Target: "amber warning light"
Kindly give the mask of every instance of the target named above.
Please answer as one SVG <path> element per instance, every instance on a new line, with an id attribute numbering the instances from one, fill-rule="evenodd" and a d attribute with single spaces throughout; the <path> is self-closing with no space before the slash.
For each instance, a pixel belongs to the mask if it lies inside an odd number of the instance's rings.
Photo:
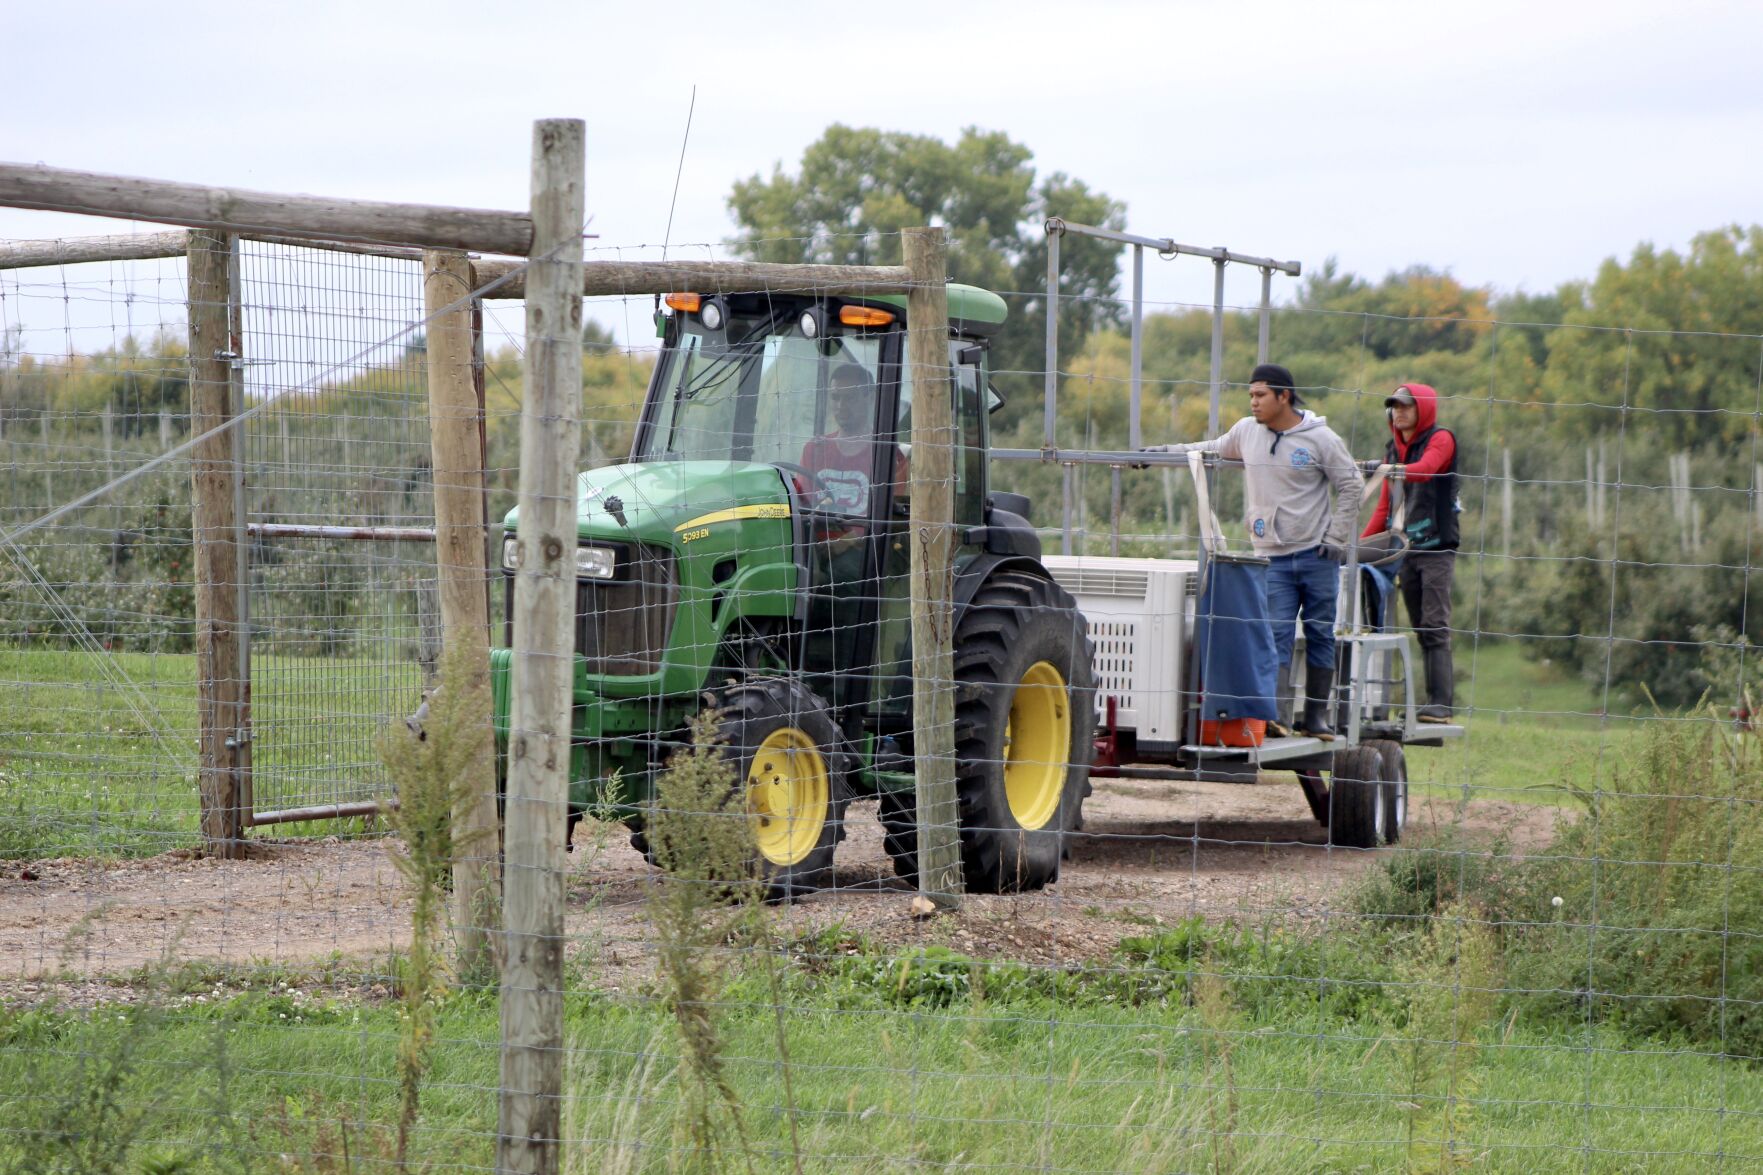
<path id="1" fill-rule="evenodd" d="M 888 325 L 895 320 L 894 312 L 863 306 L 847 305 L 840 307 L 839 320 L 843 325 L 862 327 L 876 327 Z"/>
<path id="2" fill-rule="evenodd" d="M 699 312 L 702 302 L 702 295 L 695 293 L 683 293 L 678 292 L 665 294 L 664 302 L 667 306 L 677 311 L 691 313 Z"/>

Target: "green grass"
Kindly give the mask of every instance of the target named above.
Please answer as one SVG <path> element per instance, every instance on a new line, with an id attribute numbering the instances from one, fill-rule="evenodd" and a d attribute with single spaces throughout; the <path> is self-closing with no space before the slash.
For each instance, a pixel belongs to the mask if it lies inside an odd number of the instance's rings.
<path id="1" fill-rule="evenodd" d="M 146 855 L 196 844 L 198 827 L 195 657 L 187 654 L 116 653 L 107 655 L 52 649 L 0 648 L 0 857 Z M 419 696 L 419 670 L 413 663 L 281 656 L 260 656 L 255 664 L 256 800 L 259 809 L 375 796 L 382 774 L 372 749 L 383 715 L 409 713 Z M 346 831 L 348 823 L 329 821 L 266 827 L 264 835 L 301 835 Z"/>
<path id="2" fill-rule="evenodd" d="M 799 1147 L 809 1171 L 892 1170 L 959 1165 L 1093 1170 L 1394 1171 L 1417 1169 L 1409 1132 L 1439 1134 L 1443 1093 L 1415 1089 L 1398 973 L 1323 946 L 1278 956 L 1239 947 L 1206 962 L 1223 974 L 1228 1018 L 1192 1005 L 1169 957 L 1121 955 L 1119 967 L 1069 982 L 1048 999 L 1049 975 L 1009 964 L 991 972 L 947 952 L 892 959 L 868 953 L 787 965 L 783 1014 Z M 396 1110 L 398 1008 L 292 995 L 271 983 L 210 1001 L 214 972 L 204 975 L 200 1005 L 187 993 L 156 1012 L 104 1006 L 87 1013 L 0 1012 L 0 1171 L 27 1159 L 45 1166 L 37 1130 L 58 1121 L 127 1145 L 119 1170 L 279 1170 L 277 1156 L 313 1147 L 324 1115 L 386 1124 Z M 1763 1077 L 1752 1067 L 1578 1023 L 1532 1023 L 1517 1006 L 1470 1032 L 1479 1049 L 1456 1086 L 1455 1138 L 1476 1170 L 1694 1171 L 1763 1158 Z M 569 1170 L 678 1167 L 676 1049 L 670 1015 L 646 999 L 572 994 L 567 1001 Z M 417 1151 L 433 1170 L 480 1169 L 491 1162 L 496 1114 L 498 1014 L 492 996 L 467 992 L 441 1008 Z M 784 1099 L 775 1021 L 760 976 L 747 974 L 727 994 L 724 1056 L 758 1171 L 790 1169 L 790 1107 Z M 1325 975 L 1358 976 L 1369 994 L 1342 1002 L 1305 972 L 1320 967 Z M 1446 1056 L 1453 1045 L 1427 1031 L 1425 1048 Z M 727 1152 L 710 1169 L 744 1169 Z"/>
<path id="3" fill-rule="evenodd" d="M 1604 718 L 1601 690 L 1555 666 L 1531 659 L 1515 641 L 1459 641 L 1455 650 L 1459 681 L 1456 699 L 1469 736 L 1438 749 L 1415 748 L 1408 756 L 1409 774 L 1422 792 L 1440 796 L 1560 803 L 1572 791 L 1608 785 L 1612 772 L 1635 748 L 1648 720 L 1625 712 Z"/>

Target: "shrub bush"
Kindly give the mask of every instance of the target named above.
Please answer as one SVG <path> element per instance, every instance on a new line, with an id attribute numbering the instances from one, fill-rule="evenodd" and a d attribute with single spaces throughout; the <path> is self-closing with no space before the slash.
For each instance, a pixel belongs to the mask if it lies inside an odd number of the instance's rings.
<path id="1" fill-rule="evenodd" d="M 1638 758 L 1619 767 L 1610 790 L 1587 796 L 1585 816 L 1562 830 L 1549 853 L 1526 864 L 1522 900 L 1508 901 L 1511 972 L 1517 988 L 1539 991 L 1538 1003 L 1582 1014 L 1589 1002 L 1594 1019 L 1615 1021 L 1645 1036 L 1683 1036 L 1732 1055 L 1763 1059 L 1763 744 L 1706 715 L 1704 720 L 1661 720 L 1652 725 Z"/>
<path id="2" fill-rule="evenodd" d="M 1616 767 L 1609 789 L 1583 795 L 1580 818 L 1562 823 L 1549 849 L 1519 859 L 1500 843 L 1478 844 L 1453 830 L 1392 852 L 1366 878 L 1353 898 L 1360 913 L 1395 923 L 1427 924 L 1456 902 L 1482 910 L 1501 936 L 1509 992 L 1523 1014 L 1581 1024 L 1614 1023 L 1636 1038 L 1682 1040 L 1749 1060 L 1763 1058 L 1763 742 L 1705 714 L 1652 722 L 1636 753 Z"/>

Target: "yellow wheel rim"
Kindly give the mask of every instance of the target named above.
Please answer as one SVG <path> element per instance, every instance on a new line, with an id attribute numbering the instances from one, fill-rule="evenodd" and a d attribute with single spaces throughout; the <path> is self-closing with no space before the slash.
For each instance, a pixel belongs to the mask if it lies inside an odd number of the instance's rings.
<path id="1" fill-rule="evenodd" d="M 830 783 L 825 758 L 808 736 L 795 727 L 783 727 L 769 734 L 756 750 L 747 777 L 747 808 L 757 848 L 767 861 L 780 867 L 798 863 L 810 854 L 820 841 L 830 802 Z"/>
<path id="2" fill-rule="evenodd" d="M 1010 812 L 1022 829 L 1033 830 L 1044 827 L 1058 810 L 1070 760 L 1071 728 L 1067 687 L 1061 674 L 1050 662 L 1038 661 L 1025 672 L 1013 695 L 1005 730 L 1003 751 L 1005 787 Z"/>

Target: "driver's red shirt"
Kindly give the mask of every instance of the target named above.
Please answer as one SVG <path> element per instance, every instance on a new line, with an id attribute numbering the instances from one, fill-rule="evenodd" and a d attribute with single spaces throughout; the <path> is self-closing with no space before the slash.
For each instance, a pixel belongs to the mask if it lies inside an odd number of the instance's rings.
<path id="1" fill-rule="evenodd" d="M 865 439 L 851 441 L 835 436 L 822 436 L 811 439 L 805 446 L 800 464 L 817 475 L 826 492 L 825 506 L 830 510 L 859 517 L 868 517 L 871 507 L 871 476 L 874 466 L 875 442 Z M 898 447 L 894 447 L 894 484 L 904 485 L 909 474 L 905 455 Z M 863 533 L 862 528 L 849 528 L 844 533 Z"/>

